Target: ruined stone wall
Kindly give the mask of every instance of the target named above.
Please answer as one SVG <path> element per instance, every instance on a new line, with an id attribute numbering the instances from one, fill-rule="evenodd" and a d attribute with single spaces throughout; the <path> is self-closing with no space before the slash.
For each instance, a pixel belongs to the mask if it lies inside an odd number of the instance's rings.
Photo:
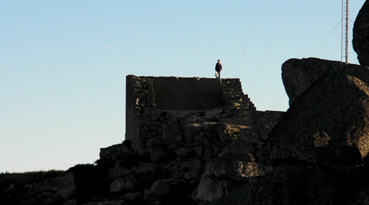
<path id="1" fill-rule="evenodd" d="M 128 75 L 126 81 L 126 138 L 134 143 L 143 141 L 142 131 L 142 127 L 150 121 L 154 122 L 157 120 L 152 118 L 152 113 L 156 110 L 178 111 L 201 110 L 207 110 L 215 108 L 224 107 L 232 108 L 240 110 L 251 110 L 255 111 L 256 109 L 251 101 L 247 96 L 243 94 L 241 83 L 239 79 L 225 79 L 203 78 L 189 78 L 167 77 L 147 77 Z"/>
<path id="2" fill-rule="evenodd" d="M 128 138 L 139 135 L 139 127 L 140 123 L 148 118 L 142 113 L 152 113 L 152 109 L 175 110 L 198 110 L 209 109 L 222 106 L 223 93 L 222 92 L 219 80 L 215 79 L 211 79 L 166 77 L 141 77 L 129 75 L 126 80 L 126 135 Z"/>
<path id="3" fill-rule="evenodd" d="M 152 82 L 154 95 L 154 102 L 157 109 L 176 110 L 198 110 L 209 109 L 222 106 L 223 96 L 219 80 L 215 79 L 199 78 L 190 78 L 160 77 L 158 78 L 147 78 Z"/>

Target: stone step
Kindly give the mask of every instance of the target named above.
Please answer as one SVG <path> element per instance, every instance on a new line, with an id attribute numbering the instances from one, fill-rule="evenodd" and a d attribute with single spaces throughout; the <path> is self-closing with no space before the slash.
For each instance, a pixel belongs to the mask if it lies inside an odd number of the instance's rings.
<path id="1" fill-rule="evenodd" d="M 238 110 L 256 110 L 255 106 L 253 104 L 248 96 L 244 94 L 241 84 L 239 80 L 229 79 L 224 79 L 220 82 L 223 90 L 224 95 L 225 94 L 224 98 L 227 102 L 227 104 Z"/>

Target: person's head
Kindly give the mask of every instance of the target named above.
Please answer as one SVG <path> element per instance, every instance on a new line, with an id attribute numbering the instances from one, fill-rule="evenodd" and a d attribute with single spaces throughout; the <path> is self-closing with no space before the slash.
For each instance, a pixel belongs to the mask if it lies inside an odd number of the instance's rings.
<path id="1" fill-rule="evenodd" d="M 220 63 L 220 59 L 218 59 L 217 62 Z"/>

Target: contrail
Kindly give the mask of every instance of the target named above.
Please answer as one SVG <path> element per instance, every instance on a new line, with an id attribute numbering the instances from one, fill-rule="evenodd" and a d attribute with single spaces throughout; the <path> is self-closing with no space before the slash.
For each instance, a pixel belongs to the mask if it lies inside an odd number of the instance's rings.
<path id="1" fill-rule="evenodd" d="M 106 44 L 102 44 L 102 46 L 108 48 L 116 50 L 117 50 L 119 49 L 112 46 Z"/>

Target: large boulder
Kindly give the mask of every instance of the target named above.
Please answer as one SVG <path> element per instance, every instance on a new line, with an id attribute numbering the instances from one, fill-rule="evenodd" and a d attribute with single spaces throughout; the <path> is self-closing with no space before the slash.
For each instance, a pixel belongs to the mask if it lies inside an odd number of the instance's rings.
<path id="1" fill-rule="evenodd" d="M 357 57 L 361 65 L 365 66 L 369 66 L 369 1 L 366 1 L 363 6 L 359 12 L 354 24 L 353 33 L 353 47 L 354 49 L 357 53 L 358 57 Z"/>
<path id="2" fill-rule="evenodd" d="M 306 58 L 302 59 L 290 59 L 283 63 L 282 68 L 282 77 L 283 83 L 285 87 L 286 92 L 289 97 L 289 104 L 291 105 L 295 100 L 299 96 L 306 90 L 319 78 L 327 71 L 337 71 L 342 69 L 343 65 L 341 62 L 324 60 L 316 58 Z M 354 66 L 353 64 L 349 66 Z"/>
<path id="3" fill-rule="evenodd" d="M 271 158 L 275 164 L 290 162 L 315 163 L 324 163 L 342 165 L 356 165 L 364 163 L 364 158 L 369 154 L 369 68 L 362 66 L 349 66 L 344 66 L 341 71 L 334 71 L 335 69 L 328 71 L 323 75 L 298 97 L 272 131 L 270 135 L 271 152 L 270 154 Z"/>

